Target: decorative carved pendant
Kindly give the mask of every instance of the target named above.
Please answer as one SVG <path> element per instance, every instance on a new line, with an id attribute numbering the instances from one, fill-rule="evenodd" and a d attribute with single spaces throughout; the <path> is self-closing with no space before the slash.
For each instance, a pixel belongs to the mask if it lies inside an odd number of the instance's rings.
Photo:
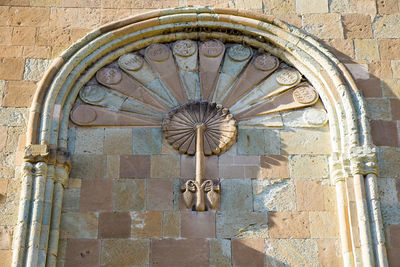
<path id="1" fill-rule="evenodd" d="M 217 39 L 201 42 L 190 40 L 179 40 L 168 44 L 153 44 L 140 50 L 125 54 L 110 64 L 98 70 L 94 78 L 82 88 L 69 117 L 75 124 L 85 126 L 110 126 L 163 127 L 164 134 L 170 144 L 181 153 L 196 156 L 196 179 L 186 181 L 182 188 L 184 201 L 187 207 L 200 211 L 214 208 L 218 201 L 220 188 L 218 180 L 204 180 L 204 157 L 225 151 L 235 141 L 238 127 L 281 127 L 285 125 L 297 127 L 322 127 L 327 121 L 326 111 L 319 100 L 319 94 L 302 76 L 296 69 L 287 65 L 274 56 L 241 44 L 223 43 Z"/>

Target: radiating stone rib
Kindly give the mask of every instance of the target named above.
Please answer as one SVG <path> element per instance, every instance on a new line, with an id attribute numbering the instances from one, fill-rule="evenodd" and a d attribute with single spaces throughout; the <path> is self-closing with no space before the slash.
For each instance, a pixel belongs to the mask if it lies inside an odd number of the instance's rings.
<path id="1" fill-rule="evenodd" d="M 97 81 L 101 84 L 134 99 L 163 113 L 167 112 L 170 109 L 165 101 L 155 96 L 146 90 L 141 84 L 137 82 L 122 71 L 117 68 L 111 68 L 105 67 L 96 72 L 96 77 Z"/>
<path id="2" fill-rule="evenodd" d="M 224 55 L 225 49 L 225 45 L 218 40 L 210 40 L 200 44 L 199 53 L 200 70 L 199 71 L 200 82 L 201 92 L 201 100 L 211 102 L 218 77 L 221 64 Z"/>
<path id="3" fill-rule="evenodd" d="M 228 95 L 222 100 L 221 104 L 225 107 L 229 108 L 237 102 L 238 100 L 249 92 L 258 84 L 278 68 L 279 64 L 279 60 L 275 57 L 265 54 L 260 54 L 255 56 L 249 64 L 246 69 L 240 77 L 236 84 L 234 84 Z"/>
<path id="4" fill-rule="evenodd" d="M 164 44 L 152 44 L 146 48 L 145 53 L 145 57 L 155 72 L 157 72 L 160 79 L 169 91 L 180 104 L 186 103 L 188 99 L 180 78 L 177 67 L 173 58 L 172 53 L 168 46 Z"/>

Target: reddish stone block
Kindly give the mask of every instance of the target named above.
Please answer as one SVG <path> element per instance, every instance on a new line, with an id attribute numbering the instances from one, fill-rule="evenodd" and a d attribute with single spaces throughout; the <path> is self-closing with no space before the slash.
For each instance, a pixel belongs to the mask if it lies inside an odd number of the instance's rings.
<path id="1" fill-rule="evenodd" d="M 36 88 L 36 84 L 34 82 L 22 81 L 8 81 L 6 87 L 3 102 L 3 106 L 8 107 L 30 107 Z"/>
<path id="2" fill-rule="evenodd" d="M 160 238 L 162 235 L 162 222 L 163 212 L 158 212 L 152 211 L 154 212 L 131 212 L 132 224 L 132 237 L 139 238 Z"/>
<path id="3" fill-rule="evenodd" d="M 150 156 L 144 155 L 146 156 L 134 155 L 121 155 L 120 158 L 120 178 L 149 178 L 150 176 Z"/>
<path id="4" fill-rule="evenodd" d="M 193 212 L 187 211 L 189 212 L 181 212 L 181 236 L 185 238 L 216 238 L 216 226 L 215 211 L 199 212 Z"/>
<path id="5" fill-rule="evenodd" d="M 390 231 L 391 247 L 394 248 L 400 248 L 400 225 L 390 225 Z"/>
<path id="6" fill-rule="evenodd" d="M 231 247 L 232 249 L 232 262 L 233 266 L 237 267 L 260 266 L 265 266 L 265 258 L 264 239 L 232 239 Z"/>
<path id="7" fill-rule="evenodd" d="M 356 80 L 356 83 L 358 87 L 362 92 L 365 98 L 378 98 L 382 97 L 382 91 L 380 81 L 380 79 L 376 78 L 368 78 L 370 79 L 362 80 Z"/>
<path id="8" fill-rule="evenodd" d="M 390 146 L 394 147 L 399 146 L 398 139 L 397 125 L 395 121 L 394 121 L 373 120 L 370 124 L 371 128 L 371 132 L 373 143 L 378 146 Z"/>
<path id="9" fill-rule="evenodd" d="M 308 212 L 268 212 L 268 223 L 270 238 L 310 238 L 309 223 Z"/>
<path id="10" fill-rule="evenodd" d="M 392 116 L 393 121 L 394 120 L 400 120 L 400 100 L 398 99 L 390 99 L 390 104 Z"/>
<path id="11" fill-rule="evenodd" d="M 160 239 L 162 240 L 153 239 L 151 242 L 150 262 L 150 266 L 161 266 L 165 267 L 186 266 L 209 266 L 209 259 L 210 255 L 209 242 L 207 239 Z"/>
<path id="12" fill-rule="evenodd" d="M 99 238 L 129 238 L 131 230 L 131 218 L 128 212 L 123 212 L 118 213 L 114 212 L 106 212 L 104 213 L 100 213 L 99 218 Z"/>
<path id="13" fill-rule="evenodd" d="M 181 178 L 188 179 L 194 179 L 195 177 L 195 157 L 191 156 L 183 155 L 181 155 L 180 164 L 181 162 Z M 219 177 L 218 160 L 218 156 L 208 156 L 210 157 L 206 157 L 205 166 L 205 179 L 210 179 L 217 178 Z"/>
<path id="14" fill-rule="evenodd" d="M 323 188 L 320 180 L 315 180 L 295 179 L 295 184 L 296 188 L 297 208 L 298 211 L 320 211 L 324 210 L 324 203 Z"/>
<path id="15" fill-rule="evenodd" d="M 86 239 L 68 239 L 67 244 L 65 263 L 64 267 L 88 266 L 100 266 L 100 252 L 99 254 L 100 246 L 100 240 Z"/>
<path id="16" fill-rule="evenodd" d="M 389 267 L 390 266 L 398 266 L 400 262 L 400 248 L 392 248 L 387 250 L 388 258 Z"/>
<path id="17" fill-rule="evenodd" d="M 290 178 L 290 174 L 288 157 L 287 156 L 279 155 L 269 155 L 265 156 L 261 156 L 260 159 L 260 174 L 259 178 Z"/>
<path id="18" fill-rule="evenodd" d="M 83 179 L 82 181 L 80 199 L 80 211 L 111 211 L 112 207 L 112 180 L 108 179 L 100 180 L 102 179 Z"/>
<path id="19" fill-rule="evenodd" d="M 174 197 L 173 192 L 173 179 L 148 179 L 146 188 L 147 192 L 146 197 L 146 206 L 147 210 L 173 210 L 173 201 Z"/>

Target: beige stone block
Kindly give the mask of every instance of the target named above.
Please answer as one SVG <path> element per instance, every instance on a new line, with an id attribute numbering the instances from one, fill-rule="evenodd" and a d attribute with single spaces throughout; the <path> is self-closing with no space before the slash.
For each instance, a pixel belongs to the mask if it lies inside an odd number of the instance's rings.
<path id="1" fill-rule="evenodd" d="M 324 212 L 310 212 L 309 214 L 309 218 L 311 238 L 334 238 L 339 236 L 338 229 L 338 227 L 337 214 L 332 212 L 328 212 L 322 211 Z"/>
<path id="2" fill-rule="evenodd" d="M 242 9 L 261 10 L 263 7 L 263 2 L 259 0 L 237 0 L 236 2 L 235 0 L 236 8 L 241 9 Z"/>
<path id="3" fill-rule="evenodd" d="M 380 55 L 382 60 L 393 60 L 400 59 L 400 40 L 398 39 L 381 39 L 383 40 L 379 40 L 379 47 Z"/>
<path id="4" fill-rule="evenodd" d="M 294 131 L 283 131 L 279 134 L 281 134 L 281 150 L 282 154 L 329 154 L 331 150 L 329 128 L 325 126 L 324 128 L 314 129 L 297 129 Z"/>
<path id="5" fill-rule="evenodd" d="M 12 43 L 12 34 L 13 28 L 11 27 L 0 27 L 0 44 L 3 45 L 11 45 Z"/>
<path id="6" fill-rule="evenodd" d="M 335 267 L 343 266 L 343 263 L 342 258 L 340 254 L 339 244 L 339 240 L 335 239 L 319 239 L 318 242 L 318 253 L 320 266 Z"/>
<path id="7" fill-rule="evenodd" d="M 24 60 L 21 58 L 3 58 L 1 59 L 0 60 L 0 79 L 5 80 L 21 80 L 23 76 L 24 66 Z"/>
<path id="8" fill-rule="evenodd" d="M 296 12 L 300 14 L 315 13 L 328 13 L 328 0 L 296 0 Z"/>
<path id="9" fill-rule="evenodd" d="M 7 267 L 11 266 L 12 256 L 12 250 L 0 250 L 0 259 L 1 259 L 0 263 L 0 267 Z"/>
<path id="10" fill-rule="evenodd" d="M 354 13 L 367 14 L 371 15 L 373 17 L 375 16 L 377 11 L 376 6 L 376 1 L 374 0 L 361 0 L 363 1 L 357 0 L 349 0 L 350 6 L 350 13 Z"/>
<path id="11" fill-rule="evenodd" d="M 266 261 L 272 266 L 319 266 L 318 257 L 318 251 L 317 240 L 313 239 L 267 239 L 265 244 L 267 257 L 266 256 Z"/>
<path id="12" fill-rule="evenodd" d="M 332 212 L 337 210 L 336 191 L 335 186 L 327 185 L 328 186 L 323 186 L 324 198 L 324 204 L 325 210 L 330 211 Z"/>
<path id="13" fill-rule="evenodd" d="M 147 240 L 140 240 L 118 239 L 112 239 L 108 240 L 104 240 L 102 243 L 101 266 L 113 267 L 126 266 L 148 266 L 149 260 L 150 242 Z"/>
<path id="14" fill-rule="evenodd" d="M 141 179 L 124 179 L 120 180 L 113 180 L 113 211 L 125 211 L 140 210 L 144 210 L 145 206 L 145 180 Z"/>
<path id="15" fill-rule="evenodd" d="M 285 212 L 269 212 L 268 216 L 269 238 L 310 238 L 309 223 L 308 212 L 300 212 L 294 211 L 296 212 L 283 211 Z"/>
<path id="16" fill-rule="evenodd" d="M 179 156 L 171 155 L 152 155 L 151 158 L 151 178 L 179 178 L 180 176 L 180 163 Z"/>
<path id="17" fill-rule="evenodd" d="M 1 6 L 0 9 L 0 25 L 3 26 L 9 25 L 10 20 L 10 16 L 9 11 L 10 7 L 8 6 Z M 29 2 L 26 0 L 24 1 Z M 26 3 L 28 4 L 30 3 Z"/>
<path id="18" fill-rule="evenodd" d="M 373 76 L 377 78 L 391 78 L 394 76 L 392 75 L 391 62 L 388 60 L 376 60 L 376 61 L 369 62 L 368 67 L 372 77 Z"/>
<path id="19" fill-rule="evenodd" d="M 11 18 L 10 24 L 14 26 L 30 26 L 39 27 L 48 25 L 49 21 L 50 9 L 48 8 L 32 7 L 13 7 L 9 10 Z"/>
<path id="20" fill-rule="evenodd" d="M 62 0 L 62 6 L 67 7 L 81 8 L 90 7 L 94 8 L 102 6 L 101 5 L 101 0 Z"/>
<path id="21" fill-rule="evenodd" d="M 381 82 L 383 94 L 383 96 L 391 98 L 400 98 L 400 79 L 383 79 Z"/>
<path id="22" fill-rule="evenodd" d="M 289 170 L 288 157 L 284 155 L 268 155 L 266 156 L 261 156 L 260 159 L 260 170 L 258 178 L 267 178 L 271 179 L 282 178 L 289 178 L 290 176 Z"/>
<path id="23" fill-rule="evenodd" d="M 162 225 L 163 231 L 163 237 L 172 238 L 176 238 L 180 236 L 181 221 L 180 212 L 177 212 L 167 211 L 163 213 L 163 227 Z"/>
<path id="24" fill-rule="evenodd" d="M 369 15 L 361 14 L 343 14 L 342 17 L 345 38 L 349 39 L 362 38 L 372 38 L 372 36 L 371 17 Z"/>
<path id="25" fill-rule="evenodd" d="M 11 249 L 12 241 L 12 228 L 9 226 L 0 226 L 0 250 L 6 250 Z"/>
<path id="26" fill-rule="evenodd" d="M 104 142 L 104 136 L 105 128 L 82 128 L 80 127 L 76 129 L 75 150 L 75 154 L 103 154 L 104 148 L 103 150 Z"/>
<path id="27" fill-rule="evenodd" d="M 131 15 L 131 9 L 127 8 L 123 8 L 124 4 L 126 5 L 127 3 L 126 1 L 122 0 L 118 1 L 104 1 L 108 4 L 115 5 L 113 4 L 118 4 L 118 2 L 123 2 L 122 6 L 117 9 L 102 9 L 101 12 L 101 24 L 109 23 L 127 17 Z"/>
<path id="28" fill-rule="evenodd" d="M 277 15 L 282 14 L 284 15 L 291 14 L 293 17 L 296 11 L 295 0 L 272 0 L 268 1 L 263 1 L 264 7 L 264 13 L 266 14 Z"/>
<path id="29" fill-rule="evenodd" d="M 106 163 L 105 178 L 111 179 L 115 179 L 119 177 L 120 177 L 120 159 L 119 155 L 107 155 L 106 158 Z"/>
<path id="30" fill-rule="evenodd" d="M 0 57 L 8 58 L 21 57 L 23 54 L 23 47 L 21 46 L 4 45 L 0 45 Z"/>
<path id="31" fill-rule="evenodd" d="M 12 44 L 15 45 L 34 45 L 35 41 L 36 32 L 36 28 L 34 27 L 14 27 L 13 31 L 12 40 Z"/>
<path id="32" fill-rule="evenodd" d="M 162 223 L 163 213 L 161 212 L 151 211 L 153 212 L 131 212 L 132 224 L 132 237 L 137 238 L 158 238 L 162 237 Z"/>
<path id="33" fill-rule="evenodd" d="M 313 35 L 321 39 L 344 38 L 342 25 L 341 20 L 341 15 L 333 13 L 328 14 L 308 14 L 303 16 L 303 26 L 304 30 Z"/>
<path id="34" fill-rule="evenodd" d="M 392 60 L 391 62 L 391 66 L 393 77 L 394 78 L 399 79 L 400 77 L 400 60 Z"/>
<path id="35" fill-rule="evenodd" d="M 36 90 L 36 83 L 29 81 L 8 81 L 6 84 L 6 88 L 4 94 L 3 102 L 3 106 L 8 107 L 30 107 L 31 103 L 33 99 L 33 96 Z"/>
<path id="36" fill-rule="evenodd" d="M 290 174 L 291 178 L 329 178 L 329 168 L 327 156 L 323 155 L 307 155 L 301 154 L 303 155 L 292 155 L 289 157 L 290 167 Z"/>
<path id="37" fill-rule="evenodd" d="M 297 15 L 284 13 L 282 14 L 276 14 L 275 16 L 279 19 L 283 21 L 299 28 L 303 27 L 302 26 L 302 17 L 299 15 Z M 283 0 L 282 2 L 284 2 Z"/>
<path id="38" fill-rule="evenodd" d="M 45 7 L 57 7 L 61 6 L 62 2 L 62 0 L 30 0 L 30 6 Z"/>
<path id="39" fill-rule="evenodd" d="M 380 14 L 394 14 L 398 13 L 399 9 L 398 0 L 380 0 L 382 1 L 377 1 L 377 6 L 379 15 Z"/>
<path id="40" fill-rule="evenodd" d="M 376 40 L 362 39 L 358 39 L 354 40 L 355 45 L 356 57 L 357 60 L 375 60 L 379 59 L 378 44 Z"/>
<path id="41" fill-rule="evenodd" d="M 324 197 L 322 188 L 321 181 L 317 180 L 310 180 L 296 179 L 295 182 L 296 189 L 297 207 L 297 211 L 324 211 Z"/>
<path id="42" fill-rule="evenodd" d="M 51 48 L 48 46 L 24 46 L 22 55 L 27 58 L 43 58 L 47 59 L 50 58 L 51 52 Z"/>
<path id="43" fill-rule="evenodd" d="M 353 40 L 345 39 L 327 39 L 329 40 L 324 40 L 331 52 L 335 54 L 338 58 L 339 59 L 348 61 L 354 58 L 354 45 Z"/>
<path id="44" fill-rule="evenodd" d="M 0 180 L 0 203 L 2 203 L 6 202 L 7 195 L 8 183 L 8 179 L 3 178 L 1 179 Z"/>
<path id="45" fill-rule="evenodd" d="M 387 99 L 380 99 L 370 98 L 372 99 L 367 99 L 367 104 L 368 118 L 374 120 L 391 120 L 390 105 L 390 101 Z"/>
<path id="46" fill-rule="evenodd" d="M 61 216 L 60 233 L 60 238 L 89 238 L 96 239 L 98 234 L 98 219 L 96 213 L 88 212 L 84 213 L 65 213 Z"/>
<path id="47" fill-rule="evenodd" d="M 56 57 L 63 51 L 72 43 L 71 36 L 71 29 L 67 28 L 58 27 L 52 26 L 47 27 L 42 27 L 38 28 L 36 39 L 36 44 L 42 46 L 47 46 L 49 45 L 57 47 L 52 47 L 52 57 Z"/>
<path id="48" fill-rule="evenodd" d="M 0 152 L 3 152 L 5 150 L 7 142 L 8 132 L 8 127 L 4 126 L 0 126 Z"/>
<path id="49" fill-rule="evenodd" d="M 107 154 L 132 154 L 132 129 L 128 128 L 127 129 L 123 128 L 106 128 L 105 130 L 104 149 L 104 153 Z"/>
<path id="50" fill-rule="evenodd" d="M 389 38 L 400 38 L 400 30 L 398 26 L 400 22 L 400 15 L 398 14 L 394 14 L 392 15 L 385 15 L 377 17 L 374 21 L 372 25 L 374 32 L 374 37 L 378 39 Z"/>

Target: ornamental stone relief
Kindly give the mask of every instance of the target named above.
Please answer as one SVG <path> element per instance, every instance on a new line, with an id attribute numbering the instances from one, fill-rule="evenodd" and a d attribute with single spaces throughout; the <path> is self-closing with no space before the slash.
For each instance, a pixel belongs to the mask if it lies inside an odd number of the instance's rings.
<path id="1" fill-rule="evenodd" d="M 95 76 L 81 90 L 70 115 L 71 121 L 80 126 L 121 126 L 144 127 L 162 127 L 163 133 L 169 144 L 182 154 L 194 155 L 196 159 L 195 180 L 187 180 L 182 183 L 181 189 L 186 207 L 193 210 L 202 211 L 214 208 L 218 202 L 220 189 L 219 179 L 204 179 L 204 156 L 217 155 L 227 150 L 236 141 L 237 127 L 320 127 L 327 123 L 327 115 L 316 90 L 298 71 L 270 54 L 240 44 L 224 43 L 219 40 L 211 40 L 200 42 L 189 40 L 180 40 L 172 43 L 153 44 L 144 49 L 122 55 L 118 60 L 98 70 Z"/>

